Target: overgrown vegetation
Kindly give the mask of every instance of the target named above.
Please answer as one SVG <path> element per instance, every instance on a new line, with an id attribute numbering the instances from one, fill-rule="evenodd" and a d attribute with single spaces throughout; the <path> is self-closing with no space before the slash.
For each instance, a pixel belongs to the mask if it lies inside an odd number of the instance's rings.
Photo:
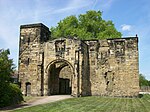
<path id="1" fill-rule="evenodd" d="M 28 108 L 17 110 L 14 111 L 17 112 L 149 112 L 150 108 L 150 95 L 145 95 L 141 98 L 113 98 L 96 96 L 86 97 L 74 98 L 61 101 L 53 103 L 42 105 L 40 105 Z"/>
<path id="2" fill-rule="evenodd" d="M 4 107 L 9 105 L 16 104 L 20 103 L 23 99 L 22 94 L 18 86 L 19 85 L 13 84 L 11 82 L 11 74 L 12 74 L 15 67 L 14 68 L 13 60 L 11 59 L 9 59 L 8 55 L 10 54 L 9 50 L 5 50 L 1 49 L 0 52 L 0 107 Z"/>
<path id="3" fill-rule="evenodd" d="M 51 28 L 52 38 L 66 37 L 71 36 L 75 36 L 81 39 L 87 40 L 88 39 L 97 39 L 114 38 L 119 38 L 121 37 L 121 33 L 117 31 L 112 21 L 106 21 L 102 19 L 102 13 L 99 11 L 89 10 L 91 11 L 87 11 L 86 14 L 81 14 L 77 17 L 73 15 L 65 18 L 66 19 L 61 20 L 58 24 L 58 26 L 54 27 Z"/>

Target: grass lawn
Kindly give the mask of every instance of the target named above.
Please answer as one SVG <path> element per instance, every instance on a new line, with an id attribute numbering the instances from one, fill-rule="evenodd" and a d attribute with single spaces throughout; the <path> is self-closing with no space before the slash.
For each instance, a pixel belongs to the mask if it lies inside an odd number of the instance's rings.
<path id="1" fill-rule="evenodd" d="M 41 105 L 36 106 L 22 109 L 18 110 L 15 110 L 15 112 L 150 112 L 150 95 L 145 95 L 141 98 L 118 98 L 104 97 L 96 96 L 86 97 L 74 98 L 60 101 L 52 103 Z"/>

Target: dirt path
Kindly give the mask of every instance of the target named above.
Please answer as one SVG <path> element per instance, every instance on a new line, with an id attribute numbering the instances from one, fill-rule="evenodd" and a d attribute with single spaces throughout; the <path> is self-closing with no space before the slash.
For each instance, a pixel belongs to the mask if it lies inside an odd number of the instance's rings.
<path id="1" fill-rule="evenodd" d="M 35 106 L 40 104 L 44 104 L 53 102 L 65 99 L 72 98 L 74 98 L 72 96 L 68 95 L 56 95 L 52 96 L 48 96 L 40 97 L 37 99 L 32 101 L 26 102 L 22 104 L 11 107 L 5 108 L 2 110 L 0 110 L 0 112 L 5 112 L 14 110 L 28 107 Z"/>

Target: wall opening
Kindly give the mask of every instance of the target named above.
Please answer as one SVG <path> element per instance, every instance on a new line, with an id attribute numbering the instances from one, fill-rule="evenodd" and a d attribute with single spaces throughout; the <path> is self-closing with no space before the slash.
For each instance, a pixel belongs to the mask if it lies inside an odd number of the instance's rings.
<path id="1" fill-rule="evenodd" d="M 66 66 L 62 68 L 59 74 L 59 94 L 71 94 L 72 86 L 72 72 L 69 66 Z"/>
<path id="2" fill-rule="evenodd" d="M 68 95 L 72 93 L 72 80 L 73 72 L 70 65 L 64 61 L 59 61 L 57 62 L 58 61 L 54 62 L 54 63 L 50 65 L 48 75 L 48 95 L 55 95 L 59 94 L 64 95 Z"/>
<path id="3" fill-rule="evenodd" d="M 25 96 L 31 96 L 31 83 L 30 82 L 26 82 L 26 92 Z"/>

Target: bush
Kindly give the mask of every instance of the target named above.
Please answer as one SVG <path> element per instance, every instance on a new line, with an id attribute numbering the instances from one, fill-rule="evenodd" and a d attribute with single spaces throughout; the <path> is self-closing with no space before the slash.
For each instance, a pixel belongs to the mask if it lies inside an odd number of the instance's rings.
<path id="1" fill-rule="evenodd" d="M 10 54 L 9 50 L 6 50 L 0 49 L 0 107 L 2 107 L 6 106 L 20 103 L 23 99 L 21 92 L 18 86 L 14 84 L 11 83 L 11 77 L 10 77 L 13 72 L 13 71 L 15 67 L 13 63 L 13 61 L 11 58 L 10 60 L 8 55 Z"/>
<path id="2" fill-rule="evenodd" d="M 0 107 L 4 107 L 7 106 L 21 103 L 22 100 L 23 102 L 23 97 L 21 92 L 18 86 L 18 85 L 10 83 L 3 83 L 3 86 L 0 86 Z"/>

